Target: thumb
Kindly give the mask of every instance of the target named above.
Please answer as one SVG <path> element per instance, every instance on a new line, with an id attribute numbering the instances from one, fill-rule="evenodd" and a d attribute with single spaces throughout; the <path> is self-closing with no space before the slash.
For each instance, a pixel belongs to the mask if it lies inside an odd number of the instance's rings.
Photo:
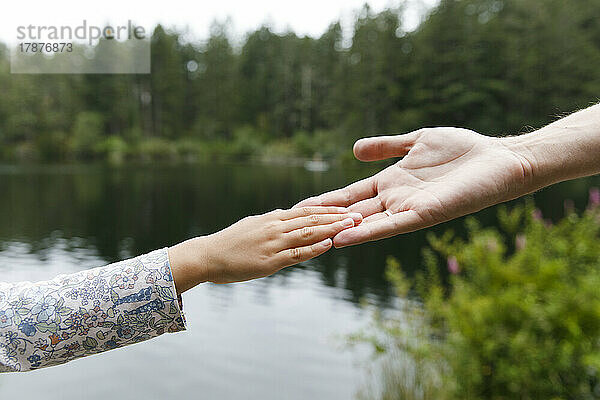
<path id="1" fill-rule="evenodd" d="M 402 157 L 406 155 L 415 144 L 419 136 L 421 131 L 415 131 L 407 134 L 391 136 L 383 136 L 360 139 L 354 144 L 354 153 L 357 159 L 364 161 L 374 161 L 397 157 Z"/>

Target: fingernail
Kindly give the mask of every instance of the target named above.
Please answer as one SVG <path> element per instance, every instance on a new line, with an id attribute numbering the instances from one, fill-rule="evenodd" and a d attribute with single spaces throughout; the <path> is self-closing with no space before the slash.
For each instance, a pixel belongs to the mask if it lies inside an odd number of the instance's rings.
<path id="1" fill-rule="evenodd" d="M 355 221 L 359 221 L 359 222 L 363 220 L 363 218 L 362 214 L 358 213 L 350 213 L 349 216 Z"/>
<path id="2" fill-rule="evenodd" d="M 350 218 L 348 218 L 342 221 L 342 227 L 346 228 L 353 227 L 354 225 L 354 219 Z"/>
<path id="3" fill-rule="evenodd" d="M 319 243 L 320 246 L 327 247 L 331 246 L 331 242 L 332 242 L 330 238 L 328 238 L 324 240 Z"/>

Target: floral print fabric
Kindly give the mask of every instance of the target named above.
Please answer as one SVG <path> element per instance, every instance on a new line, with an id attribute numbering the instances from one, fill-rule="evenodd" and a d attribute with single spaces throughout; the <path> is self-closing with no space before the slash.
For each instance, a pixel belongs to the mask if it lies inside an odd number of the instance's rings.
<path id="1" fill-rule="evenodd" d="M 67 275 L 61 275 L 49 281 L 40 282 L 0 283 L 0 372 L 26 371 L 64 363 L 79 358 L 150 339 L 166 332 L 178 332 L 186 329 L 181 300 L 176 292 L 166 248 L 128 260 L 102 267 Z"/>

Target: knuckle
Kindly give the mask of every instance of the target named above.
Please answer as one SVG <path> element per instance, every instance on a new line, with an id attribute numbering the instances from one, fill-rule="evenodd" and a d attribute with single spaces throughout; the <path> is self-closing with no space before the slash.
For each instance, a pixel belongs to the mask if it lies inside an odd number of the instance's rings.
<path id="1" fill-rule="evenodd" d="M 272 261 L 271 256 L 267 254 L 261 254 L 259 257 L 258 262 L 260 266 L 265 267 L 269 267 Z"/>
<path id="2" fill-rule="evenodd" d="M 301 260 L 302 258 L 302 250 L 299 248 L 291 248 L 293 249 L 289 249 L 289 255 L 292 260 Z"/>
<path id="3" fill-rule="evenodd" d="M 282 214 L 283 212 L 283 210 L 279 208 L 268 213 L 268 215 L 275 217 L 276 217 Z"/>
<path id="4" fill-rule="evenodd" d="M 344 188 L 342 192 L 342 193 L 344 200 L 345 204 L 351 203 L 351 200 L 352 196 L 350 191 L 348 188 Z"/>
<path id="5" fill-rule="evenodd" d="M 313 213 L 313 209 L 310 207 L 302 207 L 302 213 L 307 216 L 312 214 Z"/>
<path id="6" fill-rule="evenodd" d="M 313 224 L 317 224 L 321 221 L 321 217 L 318 215 L 314 214 L 309 216 L 309 222 Z"/>
<path id="7" fill-rule="evenodd" d="M 305 239 L 308 239 L 313 236 L 314 232 L 314 229 L 310 227 L 305 227 L 300 230 L 300 236 Z"/>
<path id="8" fill-rule="evenodd" d="M 266 230 L 271 233 L 276 233 L 279 229 L 280 225 L 278 222 L 274 221 L 269 223 L 266 225 Z"/>

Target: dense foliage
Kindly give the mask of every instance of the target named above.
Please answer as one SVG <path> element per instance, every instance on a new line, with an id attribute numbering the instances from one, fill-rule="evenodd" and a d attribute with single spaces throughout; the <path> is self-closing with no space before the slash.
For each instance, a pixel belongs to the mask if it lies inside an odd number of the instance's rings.
<path id="1" fill-rule="evenodd" d="M 499 214 L 500 225 L 505 229 L 502 233 L 497 228 L 482 228 L 473 217 L 467 221 L 468 234 L 466 240 L 448 233 L 440 237 L 431 237 L 430 241 L 435 253 L 426 250 L 428 269 L 415 286 L 423 303 L 405 302 L 401 318 L 379 318 L 378 334 L 373 338 L 380 352 L 393 352 L 396 363 L 388 367 L 383 398 L 425 398 L 496 399 L 509 398 L 532 399 L 592 399 L 600 396 L 600 190 L 591 190 L 589 209 L 581 216 L 572 212 L 555 225 L 543 220 L 540 213 L 530 206 L 517 208 L 510 212 L 503 208 Z M 401 295 L 406 295 L 409 286 L 396 261 L 389 260 L 389 275 Z M 448 267 L 449 273 L 441 273 L 440 264 Z M 449 276 L 449 283 L 441 284 L 444 276 Z M 410 396 L 397 395 L 409 392 Z"/>
<path id="2" fill-rule="evenodd" d="M 429 125 L 454 125 L 468 127 L 488 134 L 515 133 L 529 126 L 540 126 L 558 115 L 595 102 L 600 92 L 600 0 L 563 1 L 559 0 L 442 0 L 413 33 L 403 30 L 400 9 L 390 9 L 375 15 L 367 6 L 357 13 L 352 38 L 344 38 L 340 23 L 335 23 L 319 38 L 299 37 L 293 33 L 275 34 L 267 25 L 249 34 L 239 44 L 229 36 L 227 24 L 214 24 L 210 38 L 200 43 L 187 42 L 183 34 L 156 26 L 152 38 L 152 75 L 9 75 L 7 47 L 0 46 L 0 157 L 47 159 L 106 157 L 117 160 L 133 155 L 156 158 L 209 156 L 214 153 L 238 158 L 256 155 L 285 157 L 321 155 L 328 158 L 339 156 L 340 149 L 347 150 L 354 139 L 371 134 L 406 131 Z"/>

